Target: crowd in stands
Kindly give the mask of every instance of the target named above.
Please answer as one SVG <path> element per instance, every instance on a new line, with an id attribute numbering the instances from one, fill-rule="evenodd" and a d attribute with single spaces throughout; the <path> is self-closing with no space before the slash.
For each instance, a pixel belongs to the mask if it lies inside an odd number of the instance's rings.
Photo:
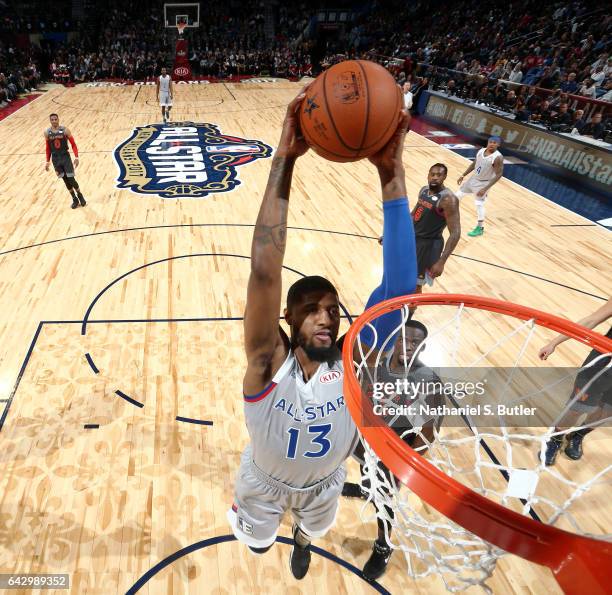
<path id="1" fill-rule="evenodd" d="M 553 5 L 546 3 L 534 4 L 526 0 L 476 3 L 470 0 L 458 0 L 445 11 L 436 10 L 436 4 L 429 0 L 408 4 L 393 0 L 386 0 L 377 12 L 355 25 L 348 35 L 348 51 L 337 42 L 325 60 L 328 65 L 352 55 L 374 59 L 386 65 L 411 94 L 415 106 L 421 93 L 427 89 L 441 90 L 451 95 L 513 113 L 517 119 L 564 132 L 571 131 L 603 139 L 610 127 L 611 107 L 604 104 L 595 107 L 591 118 L 586 118 L 581 98 L 612 102 L 612 17 L 601 5 L 583 0 Z"/>
<path id="2" fill-rule="evenodd" d="M 405 27 L 373 45 L 378 53 L 404 59 L 406 75 L 411 74 L 416 63 L 453 69 L 463 74 L 480 75 L 490 79 L 501 79 L 552 90 L 559 88 L 564 92 L 579 94 L 592 98 L 600 98 L 609 91 L 608 84 L 612 78 L 612 59 L 610 55 L 612 39 L 612 16 L 600 4 L 581 0 L 553 5 L 520 0 L 505 2 L 474 2 L 470 0 L 462 0 L 452 3 L 449 11 L 435 11 L 435 3 L 425 0 L 411 5 L 404 11 Z"/>
<path id="3" fill-rule="evenodd" d="M 351 24 L 326 37 L 327 56 L 321 61 L 323 67 L 348 57 L 366 57 L 379 60 L 392 70 L 401 84 L 407 83 L 416 101 L 425 89 L 436 89 L 511 112 L 520 120 L 543 124 L 557 130 L 590 130 L 575 96 L 612 102 L 612 15 L 592 0 L 535 4 L 528 0 L 458 0 L 443 7 L 433 0 L 378 0 L 355 9 Z M 318 73 L 318 64 L 313 65 L 314 46 L 322 42 L 306 35 L 313 12 L 309 3 L 275 5 L 273 15 L 263 2 L 241 3 L 231 0 L 227 3 L 207 4 L 200 14 L 201 27 L 187 30 L 190 61 L 194 75 L 224 78 L 240 75 L 295 77 Z M 93 14 L 70 41 L 56 46 L 47 75 L 56 82 L 75 83 L 108 79 L 137 80 L 151 79 L 173 62 L 176 31 L 165 27 L 160 3 L 150 0 L 131 3 L 109 0 L 100 12 Z M 0 43 L 0 104 L 35 86 L 40 79 L 39 67 L 33 59 L 10 43 Z M 65 30 L 72 25 L 67 16 L 69 4 L 65 2 L 43 16 L 18 17 L 8 15 L 0 20 L 0 31 L 15 33 Z M 600 110 L 605 118 L 610 113 L 604 106 Z"/>
<path id="4" fill-rule="evenodd" d="M 31 56 L 27 55 L 15 46 L 9 43 L 4 43 L 0 38 L 0 108 L 4 108 L 17 98 L 18 95 L 34 90 L 40 82 L 41 78 L 36 63 Z"/>
<path id="5" fill-rule="evenodd" d="M 310 59 L 306 44 L 293 44 L 294 35 L 304 21 L 296 11 L 308 12 L 305 4 L 290 8 L 282 7 L 277 15 L 279 34 L 268 38 L 265 33 L 263 4 L 247 4 L 239 11 L 230 11 L 226 4 L 207 5 L 201 16 L 200 27 L 186 30 L 185 36 L 189 44 L 189 59 L 194 75 L 224 78 L 238 75 L 301 76 L 311 72 Z M 174 57 L 174 44 L 177 34 L 176 30 L 164 27 L 162 10 L 143 11 L 141 7 L 117 4 L 106 11 L 98 28 L 98 39 L 90 40 L 82 38 L 58 50 L 52 65 L 52 78 L 59 82 L 82 82 L 108 79 L 143 80 L 159 75 L 161 67 L 172 64 Z"/>
<path id="6" fill-rule="evenodd" d="M 230 76 L 251 75 L 281 77 L 299 77 L 312 73 L 308 43 L 294 43 L 307 21 L 301 15 L 308 14 L 308 9 L 306 4 L 281 7 L 276 17 L 273 36 L 268 39 L 265 29 L 265 18 L 262 6 L 254 5 L 251 11 L 245 10 L 238 16 L 227 16 L 220 11 L 207 14 L 205 23 L 197 30 L 192 31 L 190 35 L 190 60 L 193 72 L 199 75 L 223 78 Z"/>
<path id="7" fill-rule="evenodd" d="M 549 95 L 534 86 L 522 85 L 514 85 L 493 79 L 465 78 L 455 76 L 454 73 L 440 73 L 433 71 L 427 83 L 429 88 L 442 91 L 449 95 L 462 98 L 513 115 L 516 120 L 543 126 L 555 132 L 570 132 L 603 140 L 610 131 L 611 120 L 608 114 L 604 119 L 604 114 L 596 108 L 588 119 L 583 108 L 567 93 L 558 88 Z M 409 81 L 406 86 L 413 87 Z"/>

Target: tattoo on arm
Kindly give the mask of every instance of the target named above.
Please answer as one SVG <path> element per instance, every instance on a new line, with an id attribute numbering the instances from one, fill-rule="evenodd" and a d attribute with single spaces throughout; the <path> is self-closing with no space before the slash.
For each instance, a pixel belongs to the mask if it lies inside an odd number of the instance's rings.
<path id="1" fill-rule="evenodd" d="M 459 241 L 461 229 L 458 200 L 453 193 L 452 197 L 447 197 L 441 205 L 445 215 L 450 235 L 445 243 L 443 252 L 440 258 L 446 261 L 453 252 Z"/>
<path id="2" fill-rule="evenodd" d="M 259 248 L 272 244 L 280 254 L 284 254 L 286 245 L 287 225 L 288 205 L 294 160 L 279 157 L 274 159 L 272 165 L 262 207 L 259 214 L 254 233 L 253 245 Z"/>
<path id="3" fill-rule="evenodd" d="M 493 167 L 495 174 L 493 178 L 490 183 L 486 186 L 485 190 L 487 191 L 496 183 L 502 178 L 503 174 L 503 160 L 498 158 L 494 163 Z"/>
<path id="4" fill-rule="evenodd" d="M 287 229 L 286 220 L 275 225 L 269 225 L 258 223 L 255 228 L 253 242 L 260 247 L 266 246 L 272 243 L 279 253 L 284 253 L 286 245 L 286 235 Z"/>
<path id="5" fill-rule="evenodd" d="M 284 200 L 288 201 L 289 199 L 292 176 L 294 165 L 294 160 L 289 160 L 283 157 L 274 158 L 272 165 L 268 181 L 266 192 L 270 192 L 275 196 Z"/>

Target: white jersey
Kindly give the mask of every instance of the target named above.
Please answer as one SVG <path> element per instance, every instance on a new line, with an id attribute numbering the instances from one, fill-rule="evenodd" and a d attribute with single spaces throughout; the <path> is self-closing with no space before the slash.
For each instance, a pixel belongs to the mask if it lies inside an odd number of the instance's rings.
<path id="1" fill-rule="evenodd" d="M 357 439 L 357 431 L 343 397 L 343 368 L 341 360 L 332 364 L 322 363 L 308 382 L 304 381 L 301 369 L 294 353 L 290 351 L 285 361 L 266 389 L 256 395 L 250 396 L 245 395 L 245 418 L 251 441 L 252 460 L 259 469 L 274 479 L 296 488 L 308 487 L 332 475 L 353 452 Z"/>
<path id="2" fill-rule="evenodd" d="M 413 102 L 413 94 L 409 91 L 408 91 L 403 94 L 404 96 L 404 106 L 406 110 L 408 110 L 412 108 Z"/>
<path id="3" fill-rule="evenodd" d="M 159 78 L 159 91 L 160 95 L 164 94 L 168 94 L 170 89 L 170 85 L 171 79 L 170 75 L 160 75 Z"/>
<path id="4" fill-rule="evenodd" d="M 476 156 L 474 171 L 475 172 L 473 178 L 480 181 L 489 181 L 495 176 L 493 165 L 497 157 L 502 157 L 502 155 L 497 149 L 494 153 L 485 156 L 486 149 L 484 148 L 479 150 Z"/>

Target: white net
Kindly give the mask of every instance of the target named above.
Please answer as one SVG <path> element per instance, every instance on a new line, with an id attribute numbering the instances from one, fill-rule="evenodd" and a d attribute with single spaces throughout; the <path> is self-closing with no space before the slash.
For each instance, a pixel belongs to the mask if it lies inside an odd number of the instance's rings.
<path id="1" fill-rule="evenodd" d="M 355 369 L 363 395 L 376 415 L 438 469 L 476 492 L 512 510 L 567 531 L 611 541 L 609 522 L 612 512 L 608 494 L 612 476 L 612 431 L 612 391 L 610 354 L 592 354 L 582 367 L 578 366 L 590 349 L 572 340 L 566 349 L 559 349 L 557 365 L 537 359 L 538 348 L 552 338 L 551 332 L 537 326 L 533 320 L 521 321 L 511 316 L 460 306 L 454 309 L 447 306 L 421 306 L 412 317 L 406 305 L 401 309 L 402 321 L 378 350 L 368 349 L 358 339 Z M 382 519 L 388 544 L 404 554 L 408 573 L 416 579 L 439 574 L 449 591 L 459 591 L 476 584 L 482 585 L 495 569 L 497 559 L 506 553 L 446 518 L 399 483 L 384 465 L 364 440 L 361 484 L 369 498 L 362 508 L 363 520 Z M 593 429 L 586 442 L 584 461 L 573 461 L 563 451 L 579 437 L 578 443 Z M 466 399 L 465 383 L 486 385 L 485 393 Z M 417 318 L 429 331 L 424 342 L 413 324 Z M 548 465 L 551 445 L 558 446 L 554 463 Z M 441 381 L 428 384 L 425 380 Z"/>

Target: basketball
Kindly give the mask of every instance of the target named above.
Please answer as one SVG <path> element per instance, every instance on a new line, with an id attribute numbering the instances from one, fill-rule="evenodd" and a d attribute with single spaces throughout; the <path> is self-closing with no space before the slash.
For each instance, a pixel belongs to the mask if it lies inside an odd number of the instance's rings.
<path id="1" fill-rule="evenodd" d="M 301 129 L 307 143 L 317 154 L 331 161 L 342 162 L 356 161 L 375 153 L 384 146 L 395 132 L 403 102 L 401 90 L 388 70 L 373 62 L 361 60 L 351 60 L 338 63 L 319 75 L 308 89 L 300 110 L 300 121 Z"/>

